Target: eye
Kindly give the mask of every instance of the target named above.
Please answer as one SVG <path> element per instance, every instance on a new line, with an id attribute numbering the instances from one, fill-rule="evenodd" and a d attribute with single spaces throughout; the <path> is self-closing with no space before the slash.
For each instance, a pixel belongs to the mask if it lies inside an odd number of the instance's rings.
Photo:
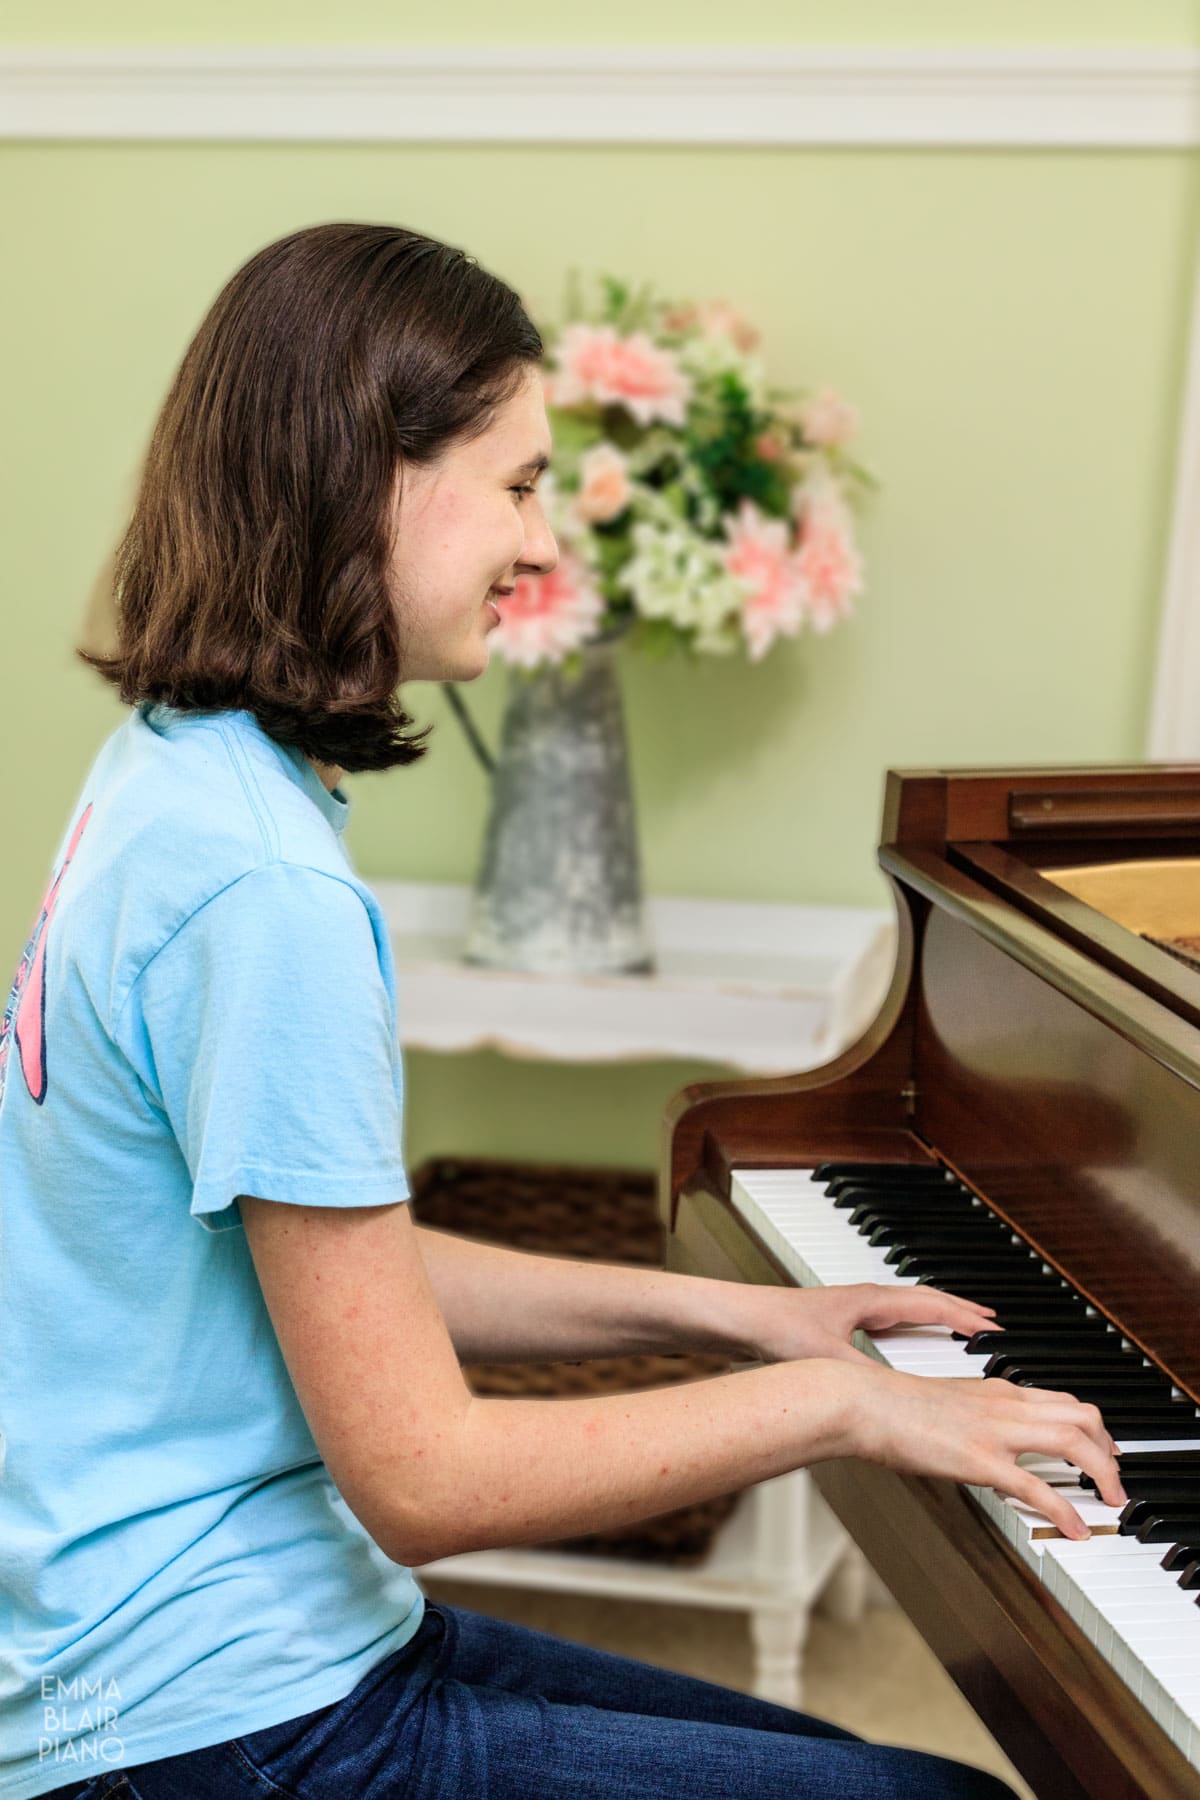
<path id="1" fill-rule="evenodd" d="M 510 491 L 522 495 L 536 493 L 537 489 L 533 484 L 525 484 L 513 487 Z"/>

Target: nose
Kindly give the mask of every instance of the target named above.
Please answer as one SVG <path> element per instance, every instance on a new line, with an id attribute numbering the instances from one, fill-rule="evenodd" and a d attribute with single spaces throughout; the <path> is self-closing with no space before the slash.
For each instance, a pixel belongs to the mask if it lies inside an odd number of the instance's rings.
<path id="1" fill-rule="evenodd" d="M 541 509 L 537 508 L 536 523 L 531 517 L 522 554 L 516 565 L 518 574 L 548 574 L 557 567 L 559 556 L 557 542 Z"/>

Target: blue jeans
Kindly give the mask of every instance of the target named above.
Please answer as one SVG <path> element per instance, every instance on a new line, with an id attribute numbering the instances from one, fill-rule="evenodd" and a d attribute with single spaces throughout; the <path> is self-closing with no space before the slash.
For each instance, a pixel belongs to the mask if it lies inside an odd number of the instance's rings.
<path id="1" fill-rule="evenodd" d="M 86 1783 L 54 1790 L 54 1800 L 342 1800 L 688 1800 L 998 1800 L 1013 1800 L 1012 1789 L 992 1776 L 933 1755 L 876 1745 L 783 1706 L 451 1606 L 429 1602 L 420 1628 L 410 1643 L 378 1664 L 344 1700 L 281 1724 L 201 1750 L 106 1773 Z"/>

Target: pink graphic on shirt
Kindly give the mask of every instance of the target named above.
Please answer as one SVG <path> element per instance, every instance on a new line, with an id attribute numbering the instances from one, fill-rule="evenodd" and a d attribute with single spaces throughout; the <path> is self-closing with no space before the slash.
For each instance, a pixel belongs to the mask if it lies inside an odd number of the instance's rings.
<path id="1" fill-rule="evenodd" d="M 43 1103 L 47 1092 L 47 1067 L 45 1033 L 45 964 L 48 927 L 56 906 L 60 885 L 93 811 L 90 803 L 76 823 L 62 864 L 47 891 L 42 906 L 16 972 L 0 1032 L 0 1099 L 6 1087 L 10 1037 L 15 1037 L 20 1063 L 29 1093 L 38 1105 Z"/>

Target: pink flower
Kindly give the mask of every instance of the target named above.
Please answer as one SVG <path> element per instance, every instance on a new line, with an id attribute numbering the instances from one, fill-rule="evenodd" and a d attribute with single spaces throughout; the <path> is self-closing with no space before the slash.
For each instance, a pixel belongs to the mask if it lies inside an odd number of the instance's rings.
<path id="1" fill-rule="evenodd" d="M 606 441 L 594 446 L 580 460 L 581 487 L 574 498 L 575 509 L 580 519 L 589 523 L 605 523 L 619 516 L 628 506 L 632 489 L 625 458 L 614 445 Z"/>
<path id="2" fill-rule="evenodd" d="M 777 637 L 797 635 L 805 619 L 807 595 L 791 549 L 791 533 L 787 520 L 769 519 L 748 498 L 742 498 L 736 520 L 725 519 L 724 528 L 731 545 L 723 560 L 729 574 L 751 584 L 751 591 L 743 601 L 741 623 L 751 662 L 761 660 Z"/>
<path id="3" fill-rule="evenodd" d="M 755 442 L 755 454 L 763 461 L 770 462 L 782 460 L 788 448 L 780 433 L 769 431 L 760 435 Z"/>
<path id="4" fill-rule="evenodd" d="M 759 331 L 752 325 L 741 311 L 727 302 L 718 300 L 705 303 L 700 309 L 700 322 L 703 335 L 708 338 L 723 336 L 731 339 L 740 351 L 747 354 L 758 347 L 761 340 Z"/>
<path id="5" fill-rule="evenodd" d="M 691 393 L 691 383 L 671 351 L 657 347 L 644 331 L 621 339 L 612 325 L 596 326 L 578 323 L 565 327 L 557 347 L 558 368 L 554 380 L 554 405 L 563 409 L 590 400 L 602 405 L 621 404 L 644 426 L 658 420 L 681 427 L 686 421 L 686 405 Z"/>
<path id="6" fill-rule="evenodd" d="M 589 568 L 577 554 L 561 545 L 558 566 L 549 574 L 519 577 L 512 595 L 497 601 L 502 623 L 491 633 L 491 642 L 506 662 L 530 668 L 543 661 L 555 663 L 589 640 L 605 609 L 604 598 L 593 584 Z"/>
<path id="7" fill-rule="evenodd" d="M 799 542 L 793 559 L 807 595 L 807 615 L 817 633 L 824 633 L 852 612 L 851 598 L 862 591 L 862 562 L 854 545 L 850 517 L 843 501 L 832 487 L 821 489 L 802 506 Z"/>
<path id="8" fill-rule="evenodd" d="M 664 329 L 673 333 L 685 332 L 694 328 L 698 322 L 699 312 L 696 304 L 691 301 L 669 308 L 663 312 L 661 322 Z"/>
<path id="9" fill-rule="evenodd" d="M 831 388 L 825 388 L 796 409 L 796 417 L 809 444 L 826 448 L 843 444 L 857 431 L 860 421 L 859 410 Z"/>
<path id="10" fill-rule="evenodd" d="M 674 333 L 697 331 L 704 337 L 728 336 L 744 354 L 758 348 L 761 333 L 746 319 L 744 314 L 725 301 L 711 301 L 699 306 L 691 301 L 665 309 L 661 316 L 661 325 L 664 330 Z"/>

